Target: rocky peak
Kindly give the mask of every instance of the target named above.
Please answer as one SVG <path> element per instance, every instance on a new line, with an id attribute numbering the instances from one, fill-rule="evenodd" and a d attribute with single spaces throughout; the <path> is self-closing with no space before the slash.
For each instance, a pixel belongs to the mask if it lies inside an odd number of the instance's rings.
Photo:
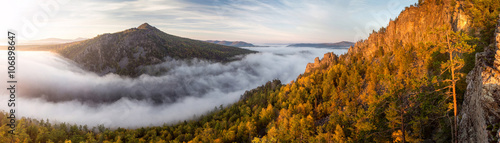
<path id="1" fill-rule="evenodd" d="M 500 124 L 500 68 L 499 70 L 500 62 L 500 16 L 495 33 L 496 41 L 482 52 L 476 54 L 476 61 L 474 69 L 467 74 L 467 84 L 468 82 L 467 90 L 460 114 L 461 118 L 459 125 L 459 135 L 458 140 L 462 142 L 500 142 L 500 129 L 497 128 Z"/>
<path id="2" fill-rule="evenodd" d="M 138 28 L 139 29 L 154 29 L 156 28 L 152 26 L 147 23 L 145 23 L 141 24 Z"/>

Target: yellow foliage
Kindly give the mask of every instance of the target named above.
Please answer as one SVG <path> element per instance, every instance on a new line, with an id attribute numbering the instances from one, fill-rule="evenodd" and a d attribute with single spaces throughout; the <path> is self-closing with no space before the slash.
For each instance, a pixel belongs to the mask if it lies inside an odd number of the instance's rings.
<path id="1" fill-rule="evenodd" d="M 219 139 L 215 139 L 214 142 L 217 143 L 222 143 L 223 142 L 222 139 L 218 138 Z"/>
<path id="2" fill-rule="evenodd" d="M 402 140 L 402 131 L 400 130 L 398 130 L 394 132 L 393 131 L 392 136 L 394 140 L 392 141 L 397 142 L 401 142 Z"/>
<path id="3" fill-rule="evenodd" d="M 448 110 L 447 111 L 453 110 L 454 108 L 454 107 L 453 103 L 449 103 L 447 104 L 448 106 Z"/>
<path id="4" fill-rule="evenodd" d="M 334 134 L 333 139 L 335 142 L 342 143 L 346 142 L 346 140 L 345 135 L 341 126 L 337 124 L 335 131 L 335 136 Z"/>

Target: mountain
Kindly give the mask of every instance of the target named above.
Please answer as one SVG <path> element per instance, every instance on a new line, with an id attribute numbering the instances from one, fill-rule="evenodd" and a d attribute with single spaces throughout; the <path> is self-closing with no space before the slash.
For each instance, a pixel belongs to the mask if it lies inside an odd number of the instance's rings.
<path id="1" fill-rule="evenodd" d="M 176 59 L 192 59 L 194 58 L 219 62 L 227 62 L 235 60 L 235 56 L 244 54 L 255 53 L 254 51 L 228 46 L 219 45 L 191 39 L 176 36 L 165 33 L 147 23 L 144 23 L 138 27 L 111 34 L 103 34 L 88 40 L 52 46 L 46 46 L 65 57 L 74 61 L 86 69 L 102 75 L 109 73 L 114 73 L 127 76 L 138 76 L 143 73 L 141 67 L 148 65 L 157 64 L 165 61 L 166 56 Z"/>
<path id="2" fill-rule="evenodd" d="M 466 80 L 467 83 L 466 92 L 460 113 L 461 118 L 459 124 L 459 140 L 465 142 L 500 142 L 500 129 L 499 131 L 500 123 L 500 98 L 500 17 L 499 15 L 494 35 L 492 44 L 484 48 L 484 51 L 476 54 L 474 67 L 468 74 Z"/>
<path id="3" fill-rule="evenodd" d="M 206 42 L 222 45 L 228 46 L 241 47 L 258 47 L 260 46 L 256 46 L 250 43 L 245 42 L 241 41 L 226 41 L 222 40 L 224 41 L 212 40 L 207 40 Z"/>
<path id="4" fill-rule="evenodd" d="M 289 47 L 307 47 L 324 48 L 348 48 L 352 46 L 354 46 L 355 43 L 346 41 L 340 41 L 342 42 L 332 43 L 305 43 L 293 44 L 286 46 Z"/>

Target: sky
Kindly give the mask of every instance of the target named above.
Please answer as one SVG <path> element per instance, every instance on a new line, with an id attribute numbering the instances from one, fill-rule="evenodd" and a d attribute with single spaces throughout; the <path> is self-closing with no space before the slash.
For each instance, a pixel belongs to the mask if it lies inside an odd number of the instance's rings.
<path id="1" fill-rule="evenodd" d="M 80 37 L 91 38 L 104 33 L 113 33 L 136 27 L 146 22 L 169 34 L 200 40 L 219 40 L 242 41 L 254 43 L 315 43 L 349 41 L 353 42 L 367 38 L 372 31 L 388 25 L 390 19 L 394 19 L 405 7 L 415 4 L 417 0 L 389 0 L 385 1 L 365 0 L 236 0 L 14 0 L 0 0 L 1 19 L 0 30 L 4 31 L 11 30 L 17 33 L 19 41 L 51 38 L 75 39 Z M 5 39 L 7 34 L 1 34 L 0 38 Z"/>

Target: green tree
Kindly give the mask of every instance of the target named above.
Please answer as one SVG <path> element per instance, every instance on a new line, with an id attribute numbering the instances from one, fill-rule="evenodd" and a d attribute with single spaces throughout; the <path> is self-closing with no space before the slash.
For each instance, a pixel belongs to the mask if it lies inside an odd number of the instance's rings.
<path id="1" fill-rule="evenodd" d="M 449 71 L 450 77 L 447 79 L 443 80 L 443 82 L 450 84 L 443 89 L 447 89 L 445 94 L 453 97 L 454 121 L 453 131 L 454 137 L 455 142 L 459 142 L 457 140 L 458 133 L 457 102 L 456 83 L 465 74 L 460 71 L 465 64 L 464 60 L 462 56 L 464 54 L 470 53 L 474 51 L 475 46 L 470 46 L 467 42 L 473 39 L 462 31 L 454 32 L 449 28 L 445 28 L 441 30 L 444 30 L 446 42 L 440 44 L 441 49 L 441 53 L 445 53 L 449 55 L 449 60 L 441 64 L 442 74 Z"/>

